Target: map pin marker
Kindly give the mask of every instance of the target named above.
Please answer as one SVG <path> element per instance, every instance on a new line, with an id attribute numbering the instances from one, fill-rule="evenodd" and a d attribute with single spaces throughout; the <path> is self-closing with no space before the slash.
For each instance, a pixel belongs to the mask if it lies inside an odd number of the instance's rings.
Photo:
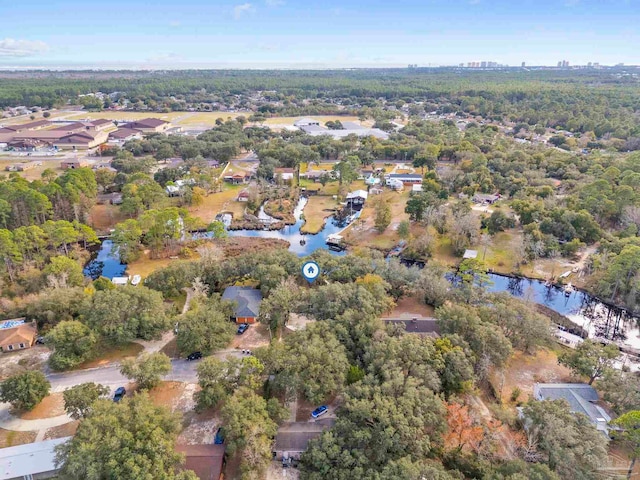
<path id="1" fill-rule="evenodd" d="M 302 274 L 305 279 L 310 283 L 312 283 L 316 280 L 320 273 L 320 268 L 316 262 L 311 261 L 305 263 L 302 267 Z"/>

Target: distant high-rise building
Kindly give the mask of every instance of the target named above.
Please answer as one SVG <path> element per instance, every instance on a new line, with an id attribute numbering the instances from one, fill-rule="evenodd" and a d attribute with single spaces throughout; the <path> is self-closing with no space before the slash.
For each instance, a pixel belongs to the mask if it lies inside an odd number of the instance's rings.
<path id="1" fill-rule="evenodd" d="M 587 65 L 587 67 L 592 67 L 592 62 L 588 62 Z"/>
<path id="2" fill-rule="evenodd" d="M 563 62 L 562 61 L 558 61 L 557 63 L 557 67 L 559 67 L 559 68 L 563 66 Z"/>
<path id="3" fill-rule="evenodd" d="M 523 69 L 526 65 L 526 62 L 523 61 L 521 64 L 521 66 Z"/>
<path id="4" fill-rule="evenodd" d="M 482 67 L 480 68 L 485 68 L 487 67 L 487 63 L 486 61 L 482 61 L 480 65 Z"/>
<path id="5" fill-rule="evenodd" d="M 600 66 L 599 62 L 594 62 L 593 65 L 594 68 L 598 68 Z"/>

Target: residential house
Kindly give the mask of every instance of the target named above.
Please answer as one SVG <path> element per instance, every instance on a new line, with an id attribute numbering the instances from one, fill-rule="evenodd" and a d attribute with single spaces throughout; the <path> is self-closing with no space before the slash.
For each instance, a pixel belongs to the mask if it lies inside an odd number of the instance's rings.
<path id="1" fill-rule="evenodd" d="M 192 470 L 199 480 L 221 480 L 223 477 L 222 472 L 225 461 L 225 444 L 200 444 L 198 445 L 176 445 L 176 451 L 185 455 L 186 459 L 185 464 L 181 467 L 185 470 Z"/>
<path id="2" fill-rule="evenodd" d="M 242 287 L 232 286 L 226 288 L 221 299 L 236 303 L 231 319 L 237 323 L 247 323 L 251 324 L 256 322 L 259 315 L 262 296 L 260 290 L 249 287 Z"/>
<path id="3" fill-rule="evenodd" d="M 380 184 L 381 183 L 381 179 L 377 177 L 372 174 L 369 174 L 365 179 L 365 184 L 368 186 L 372 187 Z"/>
<path id="4" fill-rule="evenodd" d="M 404 188 L 404 183 L 401 181 L 397 179 L 387 179 L 386 181 L 386 185 L 390 188 L 396 191 L 402 191 Z"/>
<path id="5" fill-rule="evenodd" d="M 72 437 L 65 437 L 20 445 L 0 449 L 0 479 L 5 480 L 39 480 L 55 478 L 59 470 L 56 460 L 56 447 L 69 441 Z"/>
<path id="6" fill-rule="evenodd" d="M 423 180 L 422 175 L 418 174 L 410 174 L 391 174 L 385 175 L 386 183 L 389 186 L 391 186 L 390 182 L 394 181 L 399 181 L 406 185 L 422 184 Z"/>
<path id="7" fill-rule="evenodd" d="M 423 185 L 421 184 L 413 184 L 412 187 L 411 194 L 413 195 L 418 194 L 423 192 Z"/>
<path id="8" fill-rule="evenodd" d="M 131 129 L 138 130 L 145 134 L 156 133 L 163 133 L 171 128 L 171 123 L 157 118 L 146 118 L 126 124 L 125 128 Z"/>
<path id="9" fill-rule="evenodd" d="M 611 417 L 603 407 L 598 404 L 599 397 L 596 391 L 592 386 L 585 384 L 573 384 L 569 383 L 547 384 L 536 383 L 534 386 L 533 396 L 535 400 L 541 401 L 548 400 L 565 400 L 569 405 L 571 412 L 584 414 L 596 427 L 600 431 L 608 437 L 610 426 L 607 424 L 611 421 Z"/>
<path id="10" fill-rule="evenodd" d="M 320 170 L 308 170 L 308 171 L 300 174 L 300 178 L 305 178 L 309 180 L 313 180 L 314 182 L 318 182 L 324 175 L 328 176 L 333 179 L 334 179 L 336 175 L 334 171 Z"/>
<path id="11" fill-rule="evenodd" d="M 293 180 L 295 172 L 293 168 L 276 168 L 274 174 L 275 172 L 275 177 L 279 177 L 285 182 L 289 183 Z"/>
<path id="12" fill-rule="evenodd" d="M 437 319 L 428 317 L 412 316 L 412 318 L 384 318 L 382 319 L 385 324 L 398 325 L 404 328 L 407 333 L 410 333 L 425 336 L 429 336 L 435 338 L 439 337 L 440 329 Z"/>
<path id="13" fill-rule="evenodd" d="M 5 353 L 12 351 L 30 348 L 34 343 L 37 336 L 37 327 L 35 322 L 27 323 L 23 317 L 10 320 L 6 320 L 0 323 L 0 351 Z"/>
<path id="14" fill-rule="evenodd" d="M 501 195 L 497 193 L 493 194 L 475 193 L 472 199 L 475 203 L 486 204 L 490 205 L 496 202 L 501 199 Z"/>
<path id="15" fill-rule="evenodd" d="M 237 201 L 240 202 L 248 202 L 250 198 L 249 192 L 247 190 L 243 190 L 238 194 Z"/>
<path id="16" fill-rule="evenodd" d="M 273 448 L 273 455 L 277 460 L 288 459 L 299 459 L 301 455 L 307 448 L 309 441 L 321 435 L 323 431 L 328 429 L 335 424 L 335 419 L 329 418 L 325 418 L 311 422 L 290 422 L 282 424 L 278 430 Z"/>
<path id="17" fill-rule="evenodd" d="M 250 177 L 247 173 L 243 172 L 239 172 L 231 175 L 224 175 L 223 180 L 234 185 L 245 184 L 249 182 L 250 178 Z"/>
<path id="18" fill-rule="evenodd" d="M 294 126 L 299 127 L 297 128 L 312 126 L 320 126 L 320 121 L 309 118 L 303 118 L 294 122 Z"/>
<path id="19" fill-rule="evenodd" d="M 106 193 L 98 194 L 96 200 L 97 204 L 105 204 L 118 205 L 122 204 L 123 198 L 122 194 L 118 192 L 114 192 L 112 193 Z"/>
<path id="20" fill-rule="evenodd" d="M 364 190 L 356 190 L 356 191 L 348 193 L 346 197 L 347 207 L 353 210 L 358 211 L 362 209 L 368 197 L 368 192 Z"/>
<path id="21" fill-rule="evenodd" d="M 64 160 L 60 163 L 60 167 L 65 170 L 70 169 L 76 169 L 86 167 L 88 164 L 84 161 L 77 159 L 67 159 L 69 160 Z"/>

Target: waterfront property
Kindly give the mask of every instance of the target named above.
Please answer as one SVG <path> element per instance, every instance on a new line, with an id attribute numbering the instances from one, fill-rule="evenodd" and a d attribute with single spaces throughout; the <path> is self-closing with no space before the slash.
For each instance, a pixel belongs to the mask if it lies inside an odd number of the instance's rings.
<path id="1" fill-rule="evenodd" d="M 259 315 L 262 296 L 260 290 L 249 287 L 240 287 L 232 286 L 226 288 L 222 296 L 222 300 L 230 301 L 235 303 L 234 311 L 232 320 L 238 323 L 247 323 L 251 324 L 256 322 Z"/>
<path id="2" fill-rule="evenodd" d="M 596 391 L 592 386 L 585 384 L 572 384 L 568 383 L 550 384 L 545 384 L 535 383 L 533 395 L 535 400 L 541 401 L 548 400 L 565 400 L 569 405 L 572 413 L 585 415 L 596 427 L 601 432 L 607 436 L 610 428 L 608 424 L 611 420 L 611 416 L 598 404 L 599 397 Z"/>

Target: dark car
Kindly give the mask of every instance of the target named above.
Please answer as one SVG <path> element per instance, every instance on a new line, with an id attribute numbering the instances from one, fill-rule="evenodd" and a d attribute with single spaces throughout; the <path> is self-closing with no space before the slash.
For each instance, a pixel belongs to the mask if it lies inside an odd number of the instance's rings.
<path id="1" fill-rule="evenodd" d="M 224 431 L 222 427 L 219 427 L 217 431 L 214 440 L 214 444 L 223 444 L 224 442 Z"/>
<path id="2" fill-rule="evenodd" d="M 126 389 L 123 387 L 118 387 L 115 391 L 113 399 L 113 401 L 117 403 L 118 402 L 126 395 Z"/>
<path id="3" fill-rule="evenodd" d="M 45 337 L 41 336 L 38 336 L 36 339 L 35 343 L 40 345 L 44 345 L 45 343 Z"/>
<path id="4" fill-rule="evenodd" d="M 185 358 L 189 361 L 197 360 L 202 358 L 202 356 L 203 356 L 201 352 L 194 352 L 190 354 Z"/>
<path id="5" fill-rule="evenodd" d="M 249 327 L 249 324 L 247 323 L 243 323 L 238 326 L 237 334 L 240 335 L 246 332 Z"/>
<path id="6" fill-rule="evenodd" d="M 311 414 L 311 415 L 313 418 L 317 418 L 323 415 L 328 412 L 328 407 L 324 405 L 315 409 Z"/>

